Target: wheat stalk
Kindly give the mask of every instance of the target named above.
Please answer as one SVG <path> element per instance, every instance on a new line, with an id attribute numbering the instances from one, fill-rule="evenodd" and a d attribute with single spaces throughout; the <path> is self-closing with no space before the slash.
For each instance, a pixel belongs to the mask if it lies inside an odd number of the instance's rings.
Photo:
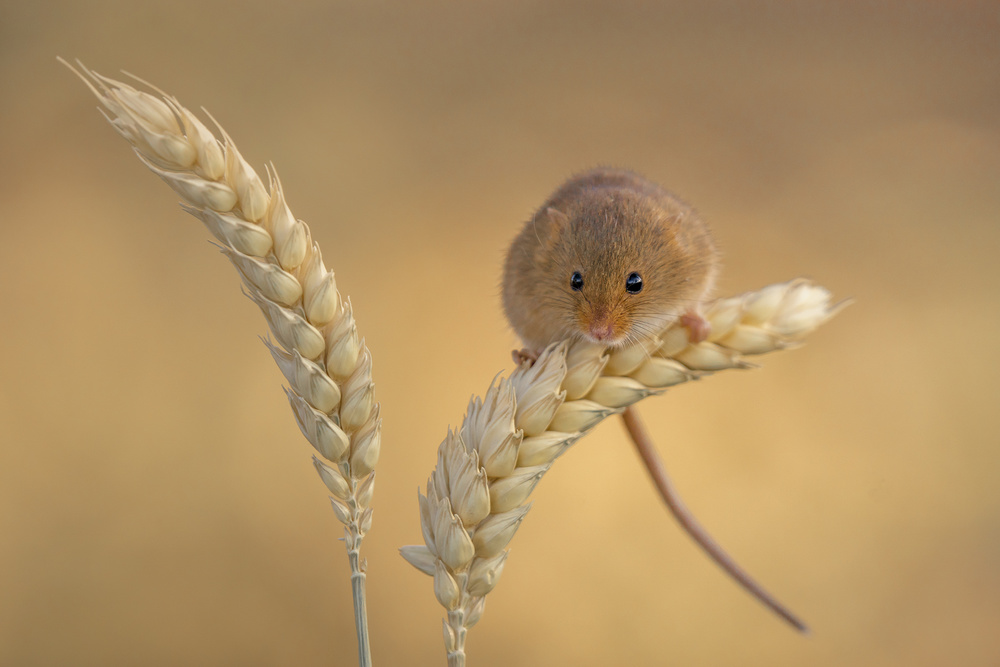
<path id="1" fill-rule="evenodd" d="M 332 271 L 328 270 L 306 224 L 292 216 L 273 166 L 267 170 L 267 187 L 240 154 L 230 137 L 216 124 L 223 138 L 221 143 L 203 123 L 173 97 L 149 85 L 161 98 L 93 72 L 78 62 L 79 70 L 60 58 L 87 85 L 100 101 L 103 114 L 121 136 L 128 140 L 139 159 L 182 197 L 184 210 L 203 221 L 241 277 L 245 294 L 259 306 L 278 345 L 265 338 L 264 342 L 291 387 L 284 389 L 301 432 L 320 455 L 312 460 L 328 490 L 335 515 L 345 528 L 345 539 L 351 570 L 360 666 L 371 665 L 365 595 L 366 563 L 360 556 L 361 541 L 371 526 L 375 468 L 380 450 L 381 428 L 379 404 L 374 402 L 371 353 L 359 337 L 350 302 L 341 298 Z"/>
<path id="2" fill-rule="evenodd" d="M 550 345 L 534 363 L 524 362 L 507 378 L 494 379 L 483 398 L 473 397 L 460 429 L 448 432 L 438 451 L 438 460 L 423 492 L 418 495 L 424 545 L 403 546 L 400 554 L 416 568 L 433 577 L 434 594 L 447 612 L 443 625 L 449 667 L 464 667 L 466 632 L 481 618 L 487 594 L 496 586 L 508 555 L 507 546 L 530 508 L 527 498 L 557 457 L 603 419 L 669 387 L 725 369 L 752 367 L 743 357 L 791 347 L 838 312 L 847 303 L 831 304 L 829 291 L 800 279 L 712 303 L 705 312 L 713 333 L 705 343 L 689 344 L 687 330 L 675 324 L 639 346 L 613 350 L 581 340 Z"/>

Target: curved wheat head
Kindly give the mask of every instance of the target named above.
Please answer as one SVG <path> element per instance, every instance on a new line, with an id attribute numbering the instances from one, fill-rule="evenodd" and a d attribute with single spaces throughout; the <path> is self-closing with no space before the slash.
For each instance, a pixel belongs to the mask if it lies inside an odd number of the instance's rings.
<path id="1" fill-rule="evenodd" d="M 673 325 L 642 345 L 613 351 L 585 341 L 558 343 L 546 349 L 534 364 L 523 363 L 507 378 L 495 379 L 483 398 L 473 397 L 460 429 L 449 432 L 439 447 L 437 464 L 418 499 L 424 544 L 401 547 L 401 555 L 419 570 L 433 577 L 434 594 L 447 612 L 443 632 L 450 667 L 465 665 L 464 645 L 467 631 L 481 618 L 487 594 L 497 585 L 508 555 L 507 547 L 530 507 L 529 495 L 557 457 L 605 418 L 667 388 L 721 370 L 753 366 L 742 358 L 790 347 L 835 314 L 847 302 L 831 305 L 829 291 L 801 279 L 712 303 L 705 314 L 713 329 L 708 341 L 689 345 L 687 329 Z"/>

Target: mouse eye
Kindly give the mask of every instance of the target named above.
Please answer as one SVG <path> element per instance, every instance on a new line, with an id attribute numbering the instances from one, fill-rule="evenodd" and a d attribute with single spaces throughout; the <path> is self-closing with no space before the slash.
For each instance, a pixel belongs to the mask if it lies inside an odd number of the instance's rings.
<path id="1" fill-rule="evenodd" d="M 641 277 L 638 273 L 634 272 L 627 277 L 625 285 L 627 293 L 634 294 L 638 293 L 642 290 L 643 282 Z"/>
<path id="2" fill-rule="evenodd" d="M 578 291 L 582 290 L 583 284 L 583 278 L 581 273 L 578 271 L 572 274 L 570 280 L 570 285 L 573 290 Z"/>

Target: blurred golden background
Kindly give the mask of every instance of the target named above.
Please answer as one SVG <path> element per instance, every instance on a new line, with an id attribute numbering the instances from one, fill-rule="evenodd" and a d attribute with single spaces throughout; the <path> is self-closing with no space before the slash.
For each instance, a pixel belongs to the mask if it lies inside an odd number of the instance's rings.
<path id="1" fill-rule="evenodd" d="M 797 350 L 763 357 L 761 371 L 725 373 L 640 404 L 674 478 L 695 514 L 738 561 L 814 628 L 811 637 L 799 637 L 724 576 L 667 517 L 617 421 L 609 420 L 567 454 L 541 482 L 502 579 L 468 645 L 471 665 L 1000 665 L 1000 451 L 997 422 L 1000 217 L 1000 12 L 996 3 L 294 2 L 4 2 L 0 6 L 0 198 L 2 202 L 0 402 L 0 665 L 352 665 L 356 658 L 347 563 L 336 522 L 280 388 L 282 378 L 258 338 L 266 325 L 203 229 L 101 119 L 91 95 L 54 57 L 79 58 L 102 74 L 130 70 L 220 120 L 255 167 L 275 161 L 294 213 L 309 223 L 372 349 L 385 422 L 373 531 L 365 541 L 375 665 L 444 665 L 438 606 L 430 582 L 396 555 L 397 546 L 420 542 L 416 499 L 447 426 L 459 423 L 470 394 L 483 392 L 516 343 L 499 309 L 498 282 L 503 249 L 535 207 L 570 173 L 598 164 L 629 166 L 677 191 L 708 218 L 725 253 L 722 296 L 804 275 L 857 302 Z"/>

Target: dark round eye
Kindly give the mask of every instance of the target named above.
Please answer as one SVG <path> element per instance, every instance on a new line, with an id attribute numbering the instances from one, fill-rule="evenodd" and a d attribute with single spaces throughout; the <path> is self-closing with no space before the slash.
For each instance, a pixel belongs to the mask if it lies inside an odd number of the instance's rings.
<path id="1" fill-rule="evenodd" d="M 583 278 L 580 272 L 577 271 L 572 274 L 570 280 L 570 285 L 573 290 L 578 291 L 582 289 L 583 285 Z"/>
<path id="2" fill-rule="evenodd" d="M 641 276 L 637 273 L 633 272 L 626 278 L 626 291 L 633 295 L 642 291 L 643 283 Z"/>

